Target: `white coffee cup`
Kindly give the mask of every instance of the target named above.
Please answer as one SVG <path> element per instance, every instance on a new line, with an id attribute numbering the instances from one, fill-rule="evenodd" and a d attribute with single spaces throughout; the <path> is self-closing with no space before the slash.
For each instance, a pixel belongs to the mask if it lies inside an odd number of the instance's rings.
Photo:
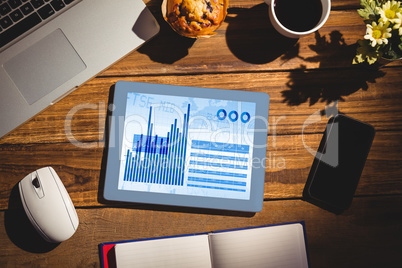
<path id="1" fill-rule="evenodd" d="M 322 8 L 322 12 L 321 17 L 316 26 L 306 31 L 300 31 L 302 32 L 292 30 L 287 28 L 279 21 L 277 16 L 275 12 L 275 8 L 274 1 L 284 1 L 282 0 L 263 0 L 268 4 L 269 8 L 269 15 L 271 23 L 278 32 L 283 35 L 290 38 L 299 38 L 305 36 L 314 32 L 321 28 L 324 25 L 328 18 L 330 13 L 331 7 L 331 0 L 321 0 Z M 298 0 L 301 1 L 305 1 L 303 0 Z"/>

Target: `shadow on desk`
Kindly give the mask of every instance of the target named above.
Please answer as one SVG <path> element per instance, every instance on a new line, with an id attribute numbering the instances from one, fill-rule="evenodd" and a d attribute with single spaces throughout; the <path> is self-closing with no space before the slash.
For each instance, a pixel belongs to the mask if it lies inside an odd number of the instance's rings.
<path id="1" fill-rule="evenodd" d="M 151 40 L 147 42 L 147 45 L 141 47 L 137 50 L 139 53 L 147 55 L 152 61 L 165 64 L 172 64 L 188 55 L 190 49 L 193 45 L 196 39 L 192 38 L 188 38 L 180 35 L 175 32 L 174 31 L 163 18 L 160 7 L 156 10 L 153 10 L 153 13 L 159 24 L 160 28 L 159 34 Z"/>
<path id="2" fill-rule="evenodd" d="M 322 35 L 318 32 L 314 33 L 316 43 L 308 47 L 317 54 L 315 56 L 303 58 L 304 57 L 297 56 L 307 63 L 319 63 L 319 71 L 308 69 L 307 65 L 301 65 L 300 70 L 294 71 L 289 73 L 289 80 L 286 85 L 290 89 L 282 91 L 283 102 L 291 106 L 296 106 L 308 102 L 310 106 L 319 102 L 327 104 L 336 101 L 344 101 L 344 97 L 348 96 L 360 90 L 366 91 L 369 87 L 368 83 L 375 83 L 377 79 L 385 76 L 385 72 L 381 69 L 369 68 L 364 65 L 352 65 L 352 60 L 356 53 L 356 44 L 348 45 L 339 31 L 333 31 L 328 36 Z M 334 69 L 334 64 L 341 67 L 345 66 L 349 68 L 342 68 Z"/>
<path id="3" fill-rule="evenodd" d="M 61 243 L 50 243 L 44 240 L 37 232 L 29 220 L 26 214 L 20 199 L 18 184 L 16 184 L 13 188 L 10 195 L 9 202 L 9 208 L 5 211 L 5 215 L 4 222 L 6 232 L 9 238 L 15 245 L 24 250 L 33 253 L 43 253 L 48 252 L 52 250 L 57 247 Z"/>
<path id="4" fill-rule="evenodd" d="M 298 45 L 296 46 L 298 39 L 287 38 L 278 33 L 271 24 L 268 13 L 268 6 L 264 3 L 255 6 L 249 9 L 243 8 L 229 8 L 227 17 L 225 21 L 228 23 L 226 34 L 226 41 L 229 48 L 234 55 L 239 59 L 245 62 L 255 64 L 263 64 L 271 62 L 280 57 L 285 55 L 289 55 L 289 52 L 292 52 L 291 58 L 298 56 Z"/>

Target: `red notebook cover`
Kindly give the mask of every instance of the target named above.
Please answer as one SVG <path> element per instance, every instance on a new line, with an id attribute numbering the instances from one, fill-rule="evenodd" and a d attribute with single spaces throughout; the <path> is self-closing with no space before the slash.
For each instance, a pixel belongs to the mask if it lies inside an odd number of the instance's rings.
<path id="1" fill-rule="evenodd" d="M 114 253 L 113 247 L 114 247 L 116 243 L 105 243 L 100 245 L 101 259 L 101 267 L 108 268 L 116 268 L 115 254 Z"/>

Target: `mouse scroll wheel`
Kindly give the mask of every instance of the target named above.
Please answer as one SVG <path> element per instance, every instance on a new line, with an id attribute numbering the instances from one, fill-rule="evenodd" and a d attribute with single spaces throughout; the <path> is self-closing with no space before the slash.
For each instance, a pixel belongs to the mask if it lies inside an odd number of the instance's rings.
<path id="1" fill-rule="evenodd" d="M 32 180 L 32 184 L 33 184 L 35 188 L 40 188 L 40 184 L 38 178 L 36 177 Z"/>

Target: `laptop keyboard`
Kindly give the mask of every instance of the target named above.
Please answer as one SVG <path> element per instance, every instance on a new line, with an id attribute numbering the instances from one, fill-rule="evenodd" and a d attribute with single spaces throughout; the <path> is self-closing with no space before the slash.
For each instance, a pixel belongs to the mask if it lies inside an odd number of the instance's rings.
<path id="1" fill-rule="evenodd" d="M 0 48 L 4 46 L 20 36 L 42 22 L 48 20 L 65 8 L 75 0 L 0 0 Z"/>

